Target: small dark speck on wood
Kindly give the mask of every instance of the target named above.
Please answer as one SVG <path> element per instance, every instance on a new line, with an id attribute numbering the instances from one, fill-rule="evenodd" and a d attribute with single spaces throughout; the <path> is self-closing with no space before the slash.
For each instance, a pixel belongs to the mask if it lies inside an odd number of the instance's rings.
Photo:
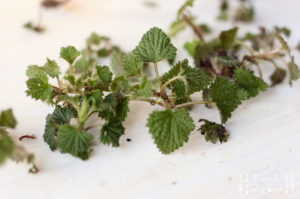
<path id="1" fill-rule="evenodd" d="M 132 140 L 129 138 L 126 139 L 127 142 L 131 142 Z"/>

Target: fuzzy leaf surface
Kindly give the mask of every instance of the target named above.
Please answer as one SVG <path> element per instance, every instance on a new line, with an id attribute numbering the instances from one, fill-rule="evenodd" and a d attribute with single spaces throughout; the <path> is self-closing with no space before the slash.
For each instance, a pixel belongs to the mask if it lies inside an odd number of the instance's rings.
<path id="1" fill-rule="evenodd" d="M 62 58 L 70 64 L 74 64 L 73 63 L 80 54 L 80 53 L 75 47 L 71 46 L 66 46 L 68 47 L 62 47 L 60 53 L 60 57 Z"/>
<path id="2" fill-rule="evenodd" d="M 248 93 L 248 97 L 254 97 L 258 95 L 260 91 L 266 91 L 268 87 L 268 85 L 262 80 L 254 75 L 253 73 L 246 69 L 239 67 L 234 72 L 234 80 L 237 86 L 244 90 Z"/>
<path id="3" fill-rule="evenodd" d="M 141 40 L 138 45 L 133 52 L 139 59 L 145 62 L 151 62 L 155 63 L 160 61 L 164 59 L 173 59 L 175 58 L 177 49 L 171 44 L 170 40 L 166 34 L 160 29 L 156 27 L 152 28 L 151 28 L 148 32 L 144 34 Z"/>
<path id="4" fill-rule="evenodd" d="M 150 130 L 149 131 L 153 138 L 155 143 L 160 151 L 164 154 L 168 154 L 183 146 L 184 143 L 188 141 L 190 133 L 194 130 L 195 126 L 193 121 L 186 109 L 182 108 L 174 111 L 170 110 L 160 111 L 155 111 L 151 113 L 148 119 L 147 126 Z"/>
<path id="5" fill-rule="evenodd" d="M 114 120 L 111 120 L 105 124 L 103 126 L 101 130 L 100 137 L 101 144 L 102 143 L 107 145 L 111 145 L 114 147 L 118 147 L 119 145 L 119 141 L 120 137 L 124 134 L 125 129 L 123 126 L 121 121 L 113 119 Z"/>
<path id="6" fill-rule="evenodd" d="M 76 157 L 78 157 L 84 160 L 88 158 L 89 153 L 89 149 L 91 145 L 91 142 L 93 138 L 93 136 L 82 130 L 78 132 L 73 126 L 66 125 L 60 126 L 58 132 L 58 146 L 61 150 L 62 153 L 69 153 Z"/>
<path id="7" fill-rule="evenodd" d="M 232 82 L 227 79 L 227 78 L 219 76 L 218 75 L 215 81 L 211 86 L 209 90 L 209 95 L 216 104 L 220 112 L 221 116 L 222 123 L 226 123 L 227 119 L 231 117 L 231 113 L 241 104 L 243 100 L 248 98 L 248 96 L 247 92 L 240 88 Z"/>

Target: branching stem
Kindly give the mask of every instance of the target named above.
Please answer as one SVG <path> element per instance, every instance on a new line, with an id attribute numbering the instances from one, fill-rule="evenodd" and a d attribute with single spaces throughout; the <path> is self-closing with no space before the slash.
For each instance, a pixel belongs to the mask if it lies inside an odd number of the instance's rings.
<path id="1" fill-rule="evenodd" d="M 159 73 L 158 71 L 157 62 L 154 63 L 154 68 L 156 76 L 156 78 L 158 82 L 160 90 L 160 94 L 162 97 L 165 93 L 162 83 L 160 79 Z M 169 103 L 165 100 L 164 101 L 165 107 L 169 109 L 170 109 L 170 107 Z"/>
<path id="2" fill-rule="evenodd" d="M 210 104 L 213 102 L 211 101 L 196 101 L 194 102 L 190 102 L 177 105 L 173 107 L 173 109 L 177 109 L 192 105 L 199 104 Z"/>
<path id="3" fill-rule="evenodd" d="M 164 82 L 166 83 L 162 85 L 162 90 L 163 90 L 169 85 L 173 82 L 177 80 L 183 78 L 180 76 L 176 76 L 170 79 L 166 82 Z"/>
<path id="4" fill-rule="evenodd" d="M 159 105 L 163 107 L 165 107 L 164 103 L 156 101 L 157 100 L 151 99 L 139 98 L 135 99 L 129 98 L 130 100 L 135 101 L 139 101 L 148 102 L 153 105 L 155 104 Z"/>

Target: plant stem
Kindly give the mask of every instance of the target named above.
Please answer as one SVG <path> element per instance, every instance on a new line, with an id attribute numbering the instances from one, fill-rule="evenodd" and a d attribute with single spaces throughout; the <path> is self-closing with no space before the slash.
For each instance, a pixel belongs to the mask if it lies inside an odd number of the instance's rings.
<path id="1" fill-rule="evenodd" d="M 165 87 L 166 87 L 172 83 L 172 82 L 178 80 L 176 79 L 180 79 L 183 77 L 179 76 L 176 76 L 172 78 L 166 82 L 166 83 L 162 85 L 162 88 L 164 91 Z"/>
<path id="2" fill-rule="evenodd" d="M 198 38 L 203 42 L 205 42 L 204 39 L 203 35 L 202 34 L 202 30 L 197 26 L 193 23 L 193 22 L 187 15 L 183 14 L 182 17 L 185 22 L 190 26 L 191 26 L 191 27 Z"/>
<path id="3" fill-rule="evenodd" d="M 157 64 L 157 62 L 154 63 L 154 68 L 156 76 L 156 78 L 159 84 L 161 90 L 162 85 L 159 74 Z"/>
<path id="4" fill-rule="evenodd" d="M 266 59 L 270 58 L 268 57 L 274 55 L 278 53 L 282 50 L 281 46 L 280 48 L 278 48 L 266 53 L 253 55 L 254 58 Z"/>
<path id="5" fill-rule="evenodd" d="M 59 78 L 57 76 L 56 78 L 57 82 L 60 89 L 62 88 L 61 82 Z"/>
<path id="6" fill-rule="evenodd" d="M 151 104 L 155 104 L 159 105 L 163 107 L 165 107 L 164 103 L 155 101 L 154 99 L 150 99 L 140 98 L 135 99 L 129 98 L 130 100 L 137 101 L 149 102 Z"/>
<path id="7" fill-rule="evenodd" d="M 236 43 L 239 44 L 249 51 L 252 56 L 255 52 L 253 49 L 242 41 L 238 40 L 235 40 Z"/>
<path id="8" fill-rule="evenodd" d="M 71 63 L 69 66 L 69 71 L 70 75 L 73 75 L 73 65 Z"/>
<path id="9" fill-rule="evenodd" d="M 209 104 L 213 102 L 211 101 L 197 101 L 193 102 L 190 102 L 177 105 L 173 107 L 173 109 L 177 109 L 185 107 L 190 105 L 201 104 Z"/>
<path id="10" fill-rule="evenodd" d="M 262 71 L 259 65 L 260 64 L 255 64 L 256 67 L 258 71 L 260 78 L 261 79 L 263 79 Z"/>
<path id="11" fill-rule="evenodd" d="M 160 90 L 160 95 L 163 96 L 165 92 L 164 93 L 164 89 L 161 81 L 160 78 L 157 65 L 157 62 L 155 62 L 154 65 L 155 75 L 156 73 L 156 78 L 158 82 Z M 164 101 L 165 107 L 169 109 L 170 109 L 170 107 L 169 103 L 165 100 Z"/>
<path id="12" fill-rule="evenodd" d="M 266 60 L 270 60 L 270 56 L 276 56 L 276 54 L 280 52 L 282 50 L 281 46 L 280 48 L 275 49 L 269 52 L 264 53 L 260 54 L 251 54 L 251 56 L 245 56 L 242 61 L 241 64 L 242 66 L 245 61 L 250 61 L 256 59 Z"/>
<path id="13" fill-rule="evenodd" d="M 52 89 L 56 90 L 58 93 L 63 94 L 64 93 L 61 88 L 51 85 Z"/>

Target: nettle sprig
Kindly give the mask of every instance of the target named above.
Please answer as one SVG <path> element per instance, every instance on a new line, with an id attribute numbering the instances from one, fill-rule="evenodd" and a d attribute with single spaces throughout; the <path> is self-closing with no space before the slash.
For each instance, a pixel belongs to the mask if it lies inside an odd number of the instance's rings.
<path id="1" fill-rule="evenodd" d="M 32 165 L 32 166 L 29 170 L 30 173 L 37 173 L 38 169 L 34 162 L 34 155 L 32 154 L 27 153 L 25 149 L 10 137 L 8 129 L 13 129 L 17 126 L 17 122 L 13 114 L 13 113 L 12 109 L 8 109 L 0 112 L 0 165 L 2 165 L 9 159 L 10 159 L 18 163 L 19 162 L 27 161 L 27 163 Z"/>
<path id="2" fill-rule="evenodd" d="M 49 144 L 51 150 L 59 149 L 63 153 L 69 153 L 82 159 L 87 159 L 91 151 L 92 135 L 89 131 L 95 126 L 88 126 L 88 120 L 92 117 L 98 116 L 98 118 L 105 121 L 99 133 L 99 141 L 103 144 L 114 146 L 119 146 L 119 140 L 126 130 L 123 124 L 129 110 L 129 102 L 133 100 L 161 106 L 165 110 L 156 110 L 149 115 L 147 125 L 157 147 L 163 154 L 168 154 L 183 146 L 196 126 L 189 114 L 189 109 L 191 105 L 201 104 L 206 105 L 216 105 L 220 112 L 222 124 L 225 124 L 230 117 L 232 112 L 245 100 L 255 96 L 261 91 L 265 91 L 268 86 L 262 79 L 258 77 L 247 67 L 236 63 L 236 60 L 225 53 L 234 45 L 236 29 L 222 32 L 219 39 L 213 45 L 214 51 L 221 59 L 211 65 L 220 69 L 221 73 L 211 72 L 202 67 L 191 67 L 186 59 L 178 62 L 167 73 L 159 74 L 159 68 L 168 65 L 162 60 L 175 60 L 177 50 L 168 37 L 161 29 L 154 27 L 144 34 L 137 47 L 131 52 L 126 54 L 117 47 L 107 43 L 107 38 L 94 34 L 87 40 L 87 46 L 81 53 L 74 47 L 70 46 L 61 48 L 60 56 L 69 64 L 69 69 L 63 76 L 56 61 L 48 59 L 46 63 L 42 66 L 33 65 L 28 67 L 27 74 L 29 78 L 27 82 L 28 89 L 25 93 L 35 99 L 43 101 L 55 107 L 54 113 L 47 115 L 44 137 L 45 142 Z M 229 135 L 223 125 L 200 118 L 199 122 L 203 122 L 199 130 L 205 136 L 206 140 L 214 143 L 218 140 L 226 142 Z M 113 72 L 110 71 L 110 67 L 96 64 L 100 61 L 99 52 L 109 52 L 104 55 L 112 57 Z M 202 98 L 192 102 L 190 95 L 202 91 Z M 145 65 L 154 71 L 155 78 L 144 70 Z M 227 71 L 227 63 L 234 63 L 234 68 Z M 193 52 L 198 52 L 204 43 L 202 41 Z M 225 69 L 220 68 L 218 63 L 226 63 Z M 225 52 L 224 59 L 218 52 Z M 207 59 L 212 55 L 208 52 Z"/>

